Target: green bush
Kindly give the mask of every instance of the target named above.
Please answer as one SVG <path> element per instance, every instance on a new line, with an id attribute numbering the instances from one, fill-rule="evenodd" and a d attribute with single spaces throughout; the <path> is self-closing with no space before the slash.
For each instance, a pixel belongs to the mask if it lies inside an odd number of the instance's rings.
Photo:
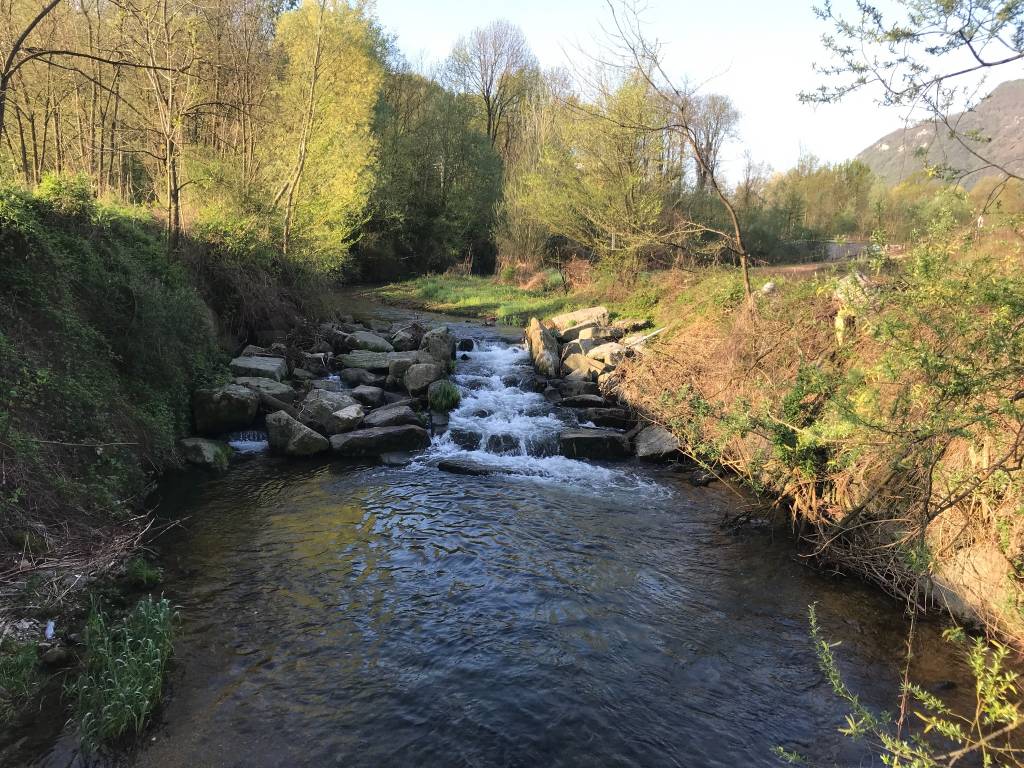
<path id="1" fill-rule="evenodd" d="M 74 701 L 74 710 L 83 746 L 91 750 L 122 736 L 141 733 L 147 719 L 161 698 L 165 674 L 172 650 L 172 636 L 175 613 L 167 599 L 155 600 L 147 597 L 139 602 L 127 616 L 118 621 L 113 621 L 95 605 L 89 615 L 85 635 L 87 653 L 85 667 L 78 679 L 68 687 Z"/>
<path id="2" fill-rule="evenodd" d="M 456 408 L 462 399 L 458 387 L 448 380 L 442 380 L 431 385 L 428 391 L 428 399 L 431 410 L 444 413 L 448 412 Z"/>
<path id="3" fill-rule="evenodd" d="M 125 580 L 129 585 L 139 589 L 151 589 L 160 583 L 164 577 L 161 569 L 143 557 L 137 556 L 129 560 L 125 565 Z"/>
<path id="4" fill-rule="evenodd" d="M 54 211 L 64 216 L 85 219 L 91 218 L 96 210 L 96 203 L 89 177 L 83 173 L 69 176 L 47 172 L 35 191 L 39 199 L 47 202 Z"/>

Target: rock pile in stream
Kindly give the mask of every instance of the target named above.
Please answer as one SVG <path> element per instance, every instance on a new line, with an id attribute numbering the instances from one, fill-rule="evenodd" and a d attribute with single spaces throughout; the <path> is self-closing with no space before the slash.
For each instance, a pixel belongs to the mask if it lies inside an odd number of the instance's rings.
<path id="1" fill-rule="evenodd" d="M 559 438 L 559 450 L 563 455 L 574 458 L 601 459 L 620 459 L 635 455 L 643 459 L 659 460 L 679 455 L 680 443 L 671 432 L 661 426 L 643 423 L 632 411 L 614 400 L 614 373 L 617 365 L 628 355 L 643 353 L 645 342 L 660 332 L 647 330 L 649 323 L 639 320 L 617 320 L 611 323 L 608 309 L 598 306 L 556 316 L 545 322 L 532 317 L 525 331 L 526 344 L 537 373 L 534 385 L 553 405 L 575 409 L 580 427 L 563 431 Z"/>
<path id="2" fill-rule="evenodd" d="M 230 449 L 220 438 L 230 432 L 264 426 L 273 452 L 300 458 L 330 451 L 342 457 L 370 457 L 422 449 L 431 443 L 427 427 L 431 422 L 426 396 L 430 385 L 447 377 L 455 358 L 457 340 L 447 326 L 428 328 L 418 324 L 359 323 L 348 317 L 320 325 L 310 342 L 300 348 L 278 341 L 266 347 L 248 344 L 230 364 L 233 382 L 220 387 L 193 392 L 193 415 L 197 436 L 180 443 L 184 460 L 216 469 L 224 469 Z M 434 420 L 443 421 L 442 414 L 433 414 Z"/>

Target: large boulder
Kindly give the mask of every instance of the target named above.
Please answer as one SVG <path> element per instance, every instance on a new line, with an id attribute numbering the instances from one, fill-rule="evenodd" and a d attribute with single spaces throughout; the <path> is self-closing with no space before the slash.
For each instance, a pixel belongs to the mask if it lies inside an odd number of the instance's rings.
<path id="1" fill-rule="evenodd" d="M 599 395 L 599 389 L 597 384 L 591 381 L 577 380 L 560 380 L 554 383 L 561 396 L 567 398 L 583 395 Z"/>
<path id="2" fill-rule="evenodd" d="M 572 312 L 561 314 L 551 318 L 550 322 L 560 333 L 572 327 L 588 323 L 593 323 L 603 326 L 608 324 L 609 318 L 609 313 L 606 307 L 598 306 Z"/>
<path id="3" fill-rule="evenodd" d="M 447 373 L 446 367 L 436 363 L 418 363 L 409 367 L 402 378 L 406 389 L 412 396 L 421 396 L 425 394 L 430 384 L 445 377 Z"/>
<path id="4" fill-rule="evenodd" d="M 579 423 L 589 422 L 598 427 L 627 430 L 633 427 L 636 421 L 629 412 L 621 408 L 608 408 L 597 407 L 581 409 L 578 414 Z"/>
<path id="5" fill-rule="evenodd" d="M 391 342 L 396 351 L 412 351 L 420 349 L 420 345 L 427 330 L 421 325 L 416 322 L 410 325 L 400 328 L 394 332 Z"/>
<path id="6" fill-rule="evenodd" d="M 605 364 L 592 359 L 582 354 L 575 353 L 567 356 L 561 363 L 560 371 L 564 377 L 574 376 L 575 378 L 588 379 L 596 382 L 597 377 L 606 370 Z"/>
<path id="7" fill-rule="evenodd" d="M 428 447 L 430 443 L 430 436 L 421 426 L 408 425 L 369 428 L 332 436 L 330 440 L 330 446 L 333 451 L 341 456 L 352 457 L 378 456 L 387 453 L 415 450 Z"/>
<path id="8" fill-rule="evenodd" d="M 651 425 L 639 431 L 634 438 L 634 447 L 636 455 L 643 459 L 656 460 L 664 458 L 680 450 L 680 444 L 677 438 L 666 428 L 656 425 Z"/>
<path id="9" fill-rule="evenodd" d="M 331 414 L 324 420 L 325 432 L 327 435 L 331 435 L 343 433 L 351 431 L 360 426 L 364 422 L 365 411 L 361 405 L 355 404 L 346 407 Z"/>
<path id="10" fill-rule="evenodd" d="M 266 394 L 282 402 L 287 403 L 293 402 L 297 395 L 296 391 L 289 385 L 285 383 L 262 377 L 235 377 L 234 383 L 251 389 L 258 393 Z"/>
<path id="11" fill-rule="evenodd" d="M 347 354 L 339 356 L 338 361 L 344 368 L 357 368 L 380 372 L 387 372 L 392 362 L 399 360 L 410 360 L 414 362 L 432 362 L 433 358 L 428 353 L 420 351 L 400 352 L 375 352 L 367 350 L 356 350 Z"/>
<path id="12" fill-rule="evenodd" d="M 560 356 L 561 360 L 565 360 L 569 356 L 573 354 L 577 354 L 586 356 L 593 349 L 600 345 L 599 341 L 591 339 L 578 340 L 569 342 L 562 346 Z"/>
<path id="13" fill-rule="evenodd" d="M 330 371 L 330 363 L 333 357 L 331 354 L 320 352 L 302 352 L 299 357 L 298 367 L 310 372 L 315 376 L 327 376 Z"/>
<path id="14" fill-rule="evenodd" d="M 180 450 L 186 462 L 217 471 L 227 470 L 230 458 L 233 452 L 230 446 L 223 442 L 201 438 L 184 438 L 179 443 Z"/>
<path id="15" fill-rule="evenodd" d="M 278 357 L 258 356 L 246 356 L 233 359 L 230 364 L 230 369 L 233 375 L 239 377 L 253 377 L 268 378 L 279 382 L 288 376 L 288 367 L 286 361 Z"/>
<path id="16" fill-rule="evenodd" d="M 197 433 L 208 435 L 216 435 L 235 430 L 247 429 L 253 423 L 258 410 L 260 399 L 256 391 L 245 386 L 233 384 L 214 389 L 200 389 L 195 391 L 192 398 L 193 414 Z"/>
<path id="17" fill-rule="evenodd" d="M 348 342 L 350 348 L 366 350 L 378 352 L 391 352 L 395 351 L 393 346 L 385 339 L 374 333 L 366 331 L 358 331 L 349 335 Z"/>
<path id="18" fill-rule="evenodd" d="M 329 420 L 333 413 L 358 404 L 352 397 L 343 392 L 332 392 L 314 388 L 298 406 L 298 417 L 304 423 L 321 432 L 327 433 Z"/>
<path id="19" fill-rule="evenodd" d="M 340 379 L 352 388 L 362 385 L 378 387 L 384 386 L 386 379 L 383 375 L 372 373 L 368 370 L 360 368 L 347 368 L 342 370 L 339 374 Z"/>
<path id="20" fill-rule="evenodd" d="M 418 416 L 408 405 L 397 404 L 380 408 L 373 411 L 364 418 L 363 425 L 367 427 L 388 427 L 409 424 L 420 426 L 421 422 Z"/>
<path id="21" fill-rule="evenodd" d="M 578 340 L 591 340 L 600 343 L 613 340 L 618 340 L 623 338 L 624 334 L 620 329 L 592 325 L 580 331 L 578 335 Z"/>
<path id="22" fill-rule="evenodd" d="M 382 404 L 384 392 L 382 388 L 373 386 L 364 385 L 360 385 L 351 390 L 350 396 L 360 403 L 371 408 L 379 407 Z"/>
<path id="23" fill-rule="evenodd" d="M 628 438 L 622 433 L 614 431 L 598 429 L 576 429 L 564 431 L 559 437 L 559 450 L 562 455 L 572 458 L 601 459 L 626 459 L 630 454 Z"/>
<path id="24" fill-rule="evenodd" d="M 291 456 L 310 456 L 327 450 L 329 443 L 325 437 L 293 418 L 283 411 L 278 411 L 267 416 L 266 423 L 269 444 L 272 450 Z"/>
<path id="25" fill-rule="evenodd" d="M 559 347 L 554 335 L 536 319 L 532 317 L 526 330 L 526 340 L 535 368 L 540 374 L 550 377 L 557 377 L 559 372 Z"/>
<path id="26" fill-rule="evenodd" d="M 624 346 L 616 342 L 608 342 L 592 348 L 585 354 L 592 359 L 595 359 L 608 365 L 618 365 L 624 356 L 626 351 Z"/>
<path id="27" fill-rule="evenodd" d="M 560 342 L 564 344 L 578 339 L 582 331 L 599 327 L 596 322 L 588 322 L 569 327 L 559 333 L 558 337 Z"/>
<path id="28" fill-rule="evenodd" d="M 420 349 L 426 352 L 436 361 L 444 365 L 455 358 L 456 339 L 447 326 L 442 326 L 426 332 L 421 340 Z"/>
<path id="29" fill-rule="evenodd" d="M 579 408 L 603 408 L 611 406 L 604 398 L 599 395 L 589 394 L 581 394 L 579 395 L 571 395 L 563 398 L 560 404 L 566 407 Z"/>

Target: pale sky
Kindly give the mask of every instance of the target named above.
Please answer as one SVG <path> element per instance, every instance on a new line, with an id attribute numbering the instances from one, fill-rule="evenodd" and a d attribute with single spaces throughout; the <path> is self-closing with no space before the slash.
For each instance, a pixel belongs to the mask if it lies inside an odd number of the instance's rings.
<path id="1" fill-rule="evenodd" d="M 866 95 L 855 94 L 842 104 L 811 107 L 800 104 L 797 93 L 821 83 L 811 64 L 827 60 L 819 40 L 826 27 L 813 15 L 813 0 L 648 0 L 643 15 L 649 32 L 665 44 L 667 71 L 704 84 L 704 90 L 728 94 L 741 113 L 740 140 L 726 150 L 726 174 L 735 181 L 741 167 L 744 149 L 749 149 L 756 161 L 769 163 L 776 171 L 794 166 L 803 148 L 827 162 L 848 160 L 881 136 L 905 124 L 901 111 L 879 107 Z M 514 2 L 491 0 L 376 0 L 376 14 L 386 29 L 397 35 L 398 44 L 410 61 L 442 61 L 460 35 L 499 17 L 521 27 L 543 67 L 566 66 L 570 56 L 580 57 L 577 48 L 593 49 L 609 16 L 604 0 L 519 0 Z M 838 11 L 854 7 L 854 0 L 833 0 Z M 1000 74 L 999 81 L 1023 76 L 1019 70 Z"/>

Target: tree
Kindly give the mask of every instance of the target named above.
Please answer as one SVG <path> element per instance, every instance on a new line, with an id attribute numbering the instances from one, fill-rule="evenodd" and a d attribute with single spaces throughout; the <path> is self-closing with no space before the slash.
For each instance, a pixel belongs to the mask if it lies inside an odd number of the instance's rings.
<path id="1" fill-rule="evenodd" d="M 973 157 L 978 166 L 967 170 L 936 166 L 929 171 L 952 180 L 984 169 L 994 169 L 1007 178 L 1020 178 L 1018 174 L 989 158 L 984 148 L 988 138 L 959 128 L 959 118 L 970 106 L 977 88 L 977 81 L 983 74 L 1024 60 L 1024 4 L 1015 0 L 894 0 L 891 8 L 880 9 L 863 0 L 855 0 L 855 16 L 847 17 L 835 11 L 831 1 L 816 9 L 816 15 L 832 27 L 822 40 L 834 63 L 816 68 L 828 81 L 813 91 L 800 94 L 803 101 L 813 103 L 835 103 L 853 92 L 871 88 L 880 104 L 922 110 Z"/>
<path id="2" fill-rule="evenodd" d="M 447 64 L 449 82 L 459 91 L 476 94 L 481 99 L 487 134 L 493 147 L 497 145 L 499 137 L 504 131 L 506 150 L 511 141 L 509 130 L 517 110 L 525 101 L 535 84 L 538 69 L 536 60 L 521 29 L 507 21 L 497 20 L 486 26 L 474 30 L 467 36 L 459 39 L 454 47 Z"/>
<path id="3" fill-rule="evenodd" d="M 341 268 L 362 224 L 371 188 L 375 145 L 371 128 L 382 72 L 368 21 L 360 10 L 338 0 L 307 0 L 299 7 L 280 16 L 276 36 L 283 62 L 274 94 L 277 107 L 276 126 L 264 147 L 271 181 L 277 188 L 272 207 L 283 215 L 283 250 L 288 254 L 297 235 L 301 240 L 303 259 L 313 268 L 327 272 Z"/>
<path id="4" fill-rule="evenodd" d="M 721 150 L 726 141 L 735 137 L 736 126 L 739 120 L 739 114 L 728 97 L 720 94 L 697 94 L 692 101 L 692 121 L 694 140 L 704 161 L 696 163 L 696 181 L 698 191 L 703 192 L 707 189 L 710 178 L 716 175 L 719 167 Z"/>

